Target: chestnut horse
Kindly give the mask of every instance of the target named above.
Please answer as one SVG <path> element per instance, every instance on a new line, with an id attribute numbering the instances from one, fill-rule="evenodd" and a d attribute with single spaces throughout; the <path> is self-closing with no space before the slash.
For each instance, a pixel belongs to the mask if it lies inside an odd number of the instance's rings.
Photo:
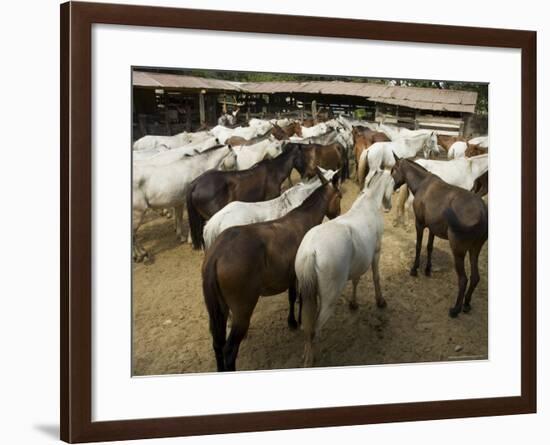
<path id="1" fill-rule="evenodd" d="M 467 148 L 465 152 L 465 157 L 469 158 L 487 153 L 487 150 L 483 148 L 478 145 L 467 143 Z"/>
<path id="2" fill-rule="evenodd" d="M 296 297 L 296 280 L 294 264 L 297 250 L 305 234 L 313 227 L 321 223 L 324 217 L 335 218 L 340 214 L 341 193 L 336 186 L 335 177 L 330 184 L 320 173 L 319 178 L 324 184 L 317 189 L 298 207 L 279 219 L 247 225 L 231 227 L 221 233 L 206 253 L 202 268 L 202 281 L 205 303 L 209 315 L 210 327 L 218 371 L 235 371 L 237 356 L 240 344 L 247 333 L 252 315 L 260 296 L 270 296 L 285 292 L 288 288 L 289 302 L 288 326 L 293 330 L 298 326 L 294 313 Z M 227 321 L 230 312 L 232 318 L 230 335 L 226 338 Z"/>
<path id="3" fill-rule="evenodd" d="M 395 182 L 395 191 L 405 183 L 414 195 L 413 205 L 416 227 L 416 251 L 415 260 L 410 272 L 410 276 L 417 276 L 417 270 L 419 266 L 423 234 L 425 227 L 429 229 L 429 235 L 427 249 L 427 261 L 425 271 L 426 277 L 431 275 L 433 243 L 435 236 L 448 240 L 454 257 L 455 268 L 458 278 L 458 294 L 455 305 L 449 311 L 450 317 L 455 317 L 462 311 L 469 312 L 472 295 L 480 279 L 478 268 L 478 260 L 479 254 L 488 237 L 488 210 L 486 205 L 480 197 L 471 192 L 447 183 L 418 164 L 408 159 L 400 159 L 396 157 L 396 163 L 392 170 L 392 176 Z M 470 285 L 466 291 L 468 279 L 466 275 L 464 261 L 468 252 L 471 266 Z"/>
<path id="4" fill-rule="evenodd" d="M 302 129 L 300 123 L 295 121 L 285 127 L 281 127 L 275 123 L 273 124 L 272 133 L 275 138 L 279 140 L 288 140 L 292 136 L 296 135 L 297 136 L 302 137 Z"/>
<path id="5" fill-rule="evenodd" d="M 375 143 L 380 142 L 387 142 L 391 141 L 387 135 L 382 132 L 374 131 L 364 126 L 359 125 L 352 127 L 352 133 L 354 144 L 355 165 L 356 177 L 357 179 L 357 175 L 358 167 L 359 163 L 362 152 L 367 149 Z"/>
<path id="6" fill-rule="evenodd" d="M 253 145 L 266 139 L 272 134 L 273 128 L 271 128 L 265 133 L 249 139 L 239 136 L 231 136 L 225 141 L 225 145 L 234 146 L 232 147 L 245 145 L 246 146 Z"/>
<path id="7" fill-rule="evenodd" d="M 437 142 L 440 147 L 444 148 L 446 152 L 448 152 L 451 146 L 456 142 L 462 141 L 466 141 L 466 139 L 462 137 L 458 136 L 455 136 L 439 134 L 437 136 Z"/>
<path id="8" fill-rule="evenodd" d="M 264 160 L 249 169 L 236 171 L 224 171 L 210 170 L 199 176 L 190 184 L 187 195 L 187 206 L 191 236 L 194 248 L 199 249 L 204 246 L 203 229 L 206 221 L 231 201 L 256 202 L 270 200 L 280 195 L 282 182 L 289 176 L 295 167 L 302 177 L 311 177 L 315 175 L 314 163 L 311 154 L 303 152 L 299 147 L 284 147 L 282 154 L 273 159 Z"/>

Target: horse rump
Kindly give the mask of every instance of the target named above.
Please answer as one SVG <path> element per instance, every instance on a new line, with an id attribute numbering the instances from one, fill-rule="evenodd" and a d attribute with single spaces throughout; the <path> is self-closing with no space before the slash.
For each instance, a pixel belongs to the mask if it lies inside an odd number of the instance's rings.
<path id="1" fill-rule="evenodd" d="M 481 208 L 477 219 L 473 224 L 464 223 L 457 214 L 457 212 L 450 206 L 443 212 L 448 225 L 457 237 L 461 239 L 486 239 L 488 235 L 488 225 L 487 210 L 482 200 L 477 196 L 474 197 L 480 200 L 482 208 Z"/>

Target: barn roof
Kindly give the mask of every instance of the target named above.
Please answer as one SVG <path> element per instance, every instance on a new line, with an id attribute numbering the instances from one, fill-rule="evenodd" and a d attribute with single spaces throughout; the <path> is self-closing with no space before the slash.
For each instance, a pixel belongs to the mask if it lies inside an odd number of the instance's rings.
<path id="1" fill-rule="evenodd" d="M 245 83 L 184 75 L 133 71 L 133 85 L 145 87 L 198 89 L 239 92 L 255 94 L 297 93 L 302 94 L 339 95 L 369 98 L 370 101 L 409 107 L 415 109 L 474 113 L 477 99 L 477 92 L 430 88 L 395 86 L 363 82 L 327 81 L 308 81 L 304 82 L 292 81 L 251 82 Z"/>

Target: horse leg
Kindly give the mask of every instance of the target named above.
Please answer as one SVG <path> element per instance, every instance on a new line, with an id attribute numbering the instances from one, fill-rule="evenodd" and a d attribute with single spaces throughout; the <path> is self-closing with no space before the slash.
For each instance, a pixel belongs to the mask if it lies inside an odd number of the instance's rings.
<path id="1" fill-rule="evenodd" d="M 137 237 L 137 231 L 141 225 L 146 209 L 147 208 L 141 208 L 137 209 L 133 209 L 132 220 L 132 224 L 133 258 L 135 262 L 141 262 L 145 260 L 145 259 L 149 260 L 151 259 L 149 253 L 145 249 Z"/>
<path id="2" fill-rule="evenodd" d="M 429 235 L 427 247 L 427 261 L 425 271 L 425 275 L 429 277 L 430 275 L 431 277 L 432 263 L 432 257 L 434 238 L 435 236 L 431 230 L 429 230 Z"/>
<path id="3" fill-rule="evenodd" d="M 183 235 L 183 207 L 184 206 L 181 205 L 174 207 L 174 212 L 176 224 L 176 236 L 179 241 L 183 243 L 185 242 L 185 238 Z"/>
<path id="4" fill-rule="evenodd" d="M 413 265 L 410 271 L 410 276 L 417 276 L 418 273 L 417 270 L 420 264 L 420 256 L 422 244 L 424 228 L 416 219 L 416 232 L 417 236 L 416 241 L 416 247 L 415 260 Z"/>
<path id="5" fill-rule="evenodd" d="M 375 252 L 372 263 L 372 270 L 373 280 L 375 288 L 375 295 L 376 303 L 378 308 L 384 308 L 388 305 L 382 295 L 380 283 L 379 265 L 380 253 L 380 249 Z"/>
<path id="6" fill-rule="evenodd" d="M 210 317 L 210 329 L 213 339 L 213 347 L 215 355 L 218 373 L 225 371 L 224 356 L 223 350 L 226 343 L 226 331 L 227 327 L 228 311 L 227 307 L 224 307 L 221 313 L 219 318 L 214 322 Z M 214 325 L 215 322 L 218 325 Z"/>
<path id="7" fill-rule="evenodd" d="M 466 276 L 464 264 L 465 252 L 458 251 L 453 248 L 454 256 L 455 268 L 458 278 L 458 294 L 455 305 L 455 306 L 449 309 L 449 315 L 454 318 L 461 312 L 464 299 L 464 296 L 468 280 Z"/>
<path id="8" fill-rule="evenodd" d="M 305 335 L 304 356 L 304 367 L 312 367 L 314 362 L 314 347 L 313 343 L 316 335 L 317 313 L 317 302 L 315 296 L 312 298 L 302 298 L 302 327 Z"/>
<path id="9" fill-rule="evenodd" d="M 236 360 L 241 342 L 245 337 L 249 328 L 251 313 L 246 312 L 246 313 L 238 312 L 233 314 L 231 330 L 228 338 L 223 349 L 223 353 L 225 365 L 224 371 L 236 371 Z"/>
<path id="10" fill-rule="evenodd" d="M 353 286 L 352 295 L 349 302 L 349 308 L 352 310 L 356 310 L 358 309 L 358 305 L 356 295 L 357 287 L 360 280 L 360 276 L 356 278 L 352 278 L 352 284 Z"/>
<path id="11" fill-rule="evenodd" d="M 289 328 L 293 330 L 298 328 L 298 324 L 295 318 L 295 313 L 296 293 L 297 295 L 296 288 L 296 284 L 294 280 L 290 285 L 288 290 L 289 304 L 289 309 L 288 320 L 287 318 Z"/>
<path id="12" fill-rule="evenodd" d="M 471 272 L 470 279 L 470 283 L 465 296 L 465 300 L 463 310 L 466 313 L 470 312 L 471 308 L 470 304 L 472 295 L 474 291 L 480 280 L 480 277 L 478 267 L 478 260 L 481 246 L 476 246 L 471 249 L 469 253 Z"/>
<path id="13" fill-rule="evenodd" d="M 393 222 L 393 226 L 396 227 L 400 225 L 405 227 L 405 204 L 409 195 L 408 188 L 404 183 L 398 191 L 395 205 L 396 209 L 396 214 Z"/>

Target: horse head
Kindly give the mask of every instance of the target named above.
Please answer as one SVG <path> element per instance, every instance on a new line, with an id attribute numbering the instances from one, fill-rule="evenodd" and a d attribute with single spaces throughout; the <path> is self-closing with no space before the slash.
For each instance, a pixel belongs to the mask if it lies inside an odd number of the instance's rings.
<path id="1" fill-rule="evenodd" d="M 402 160 L 394 153 L 393 155 L 395 160 L 395 164 L 392 168 L 391 171 L 391 175 L 394 181 L 394 190 L 396 190 L 402 186 L 405 182 L 405 177 L 401 167 Z"/>
<path id="2" fill-rule="evenodd" d="M 429 158 L 431 153 L 435 153 L 438 154 L 440 153 L 438 141 L 435 131 L 432 131 L 432 132 L 428 134 L 425 140 L 423 147 L 423 151 L 425 159 Z"/>

